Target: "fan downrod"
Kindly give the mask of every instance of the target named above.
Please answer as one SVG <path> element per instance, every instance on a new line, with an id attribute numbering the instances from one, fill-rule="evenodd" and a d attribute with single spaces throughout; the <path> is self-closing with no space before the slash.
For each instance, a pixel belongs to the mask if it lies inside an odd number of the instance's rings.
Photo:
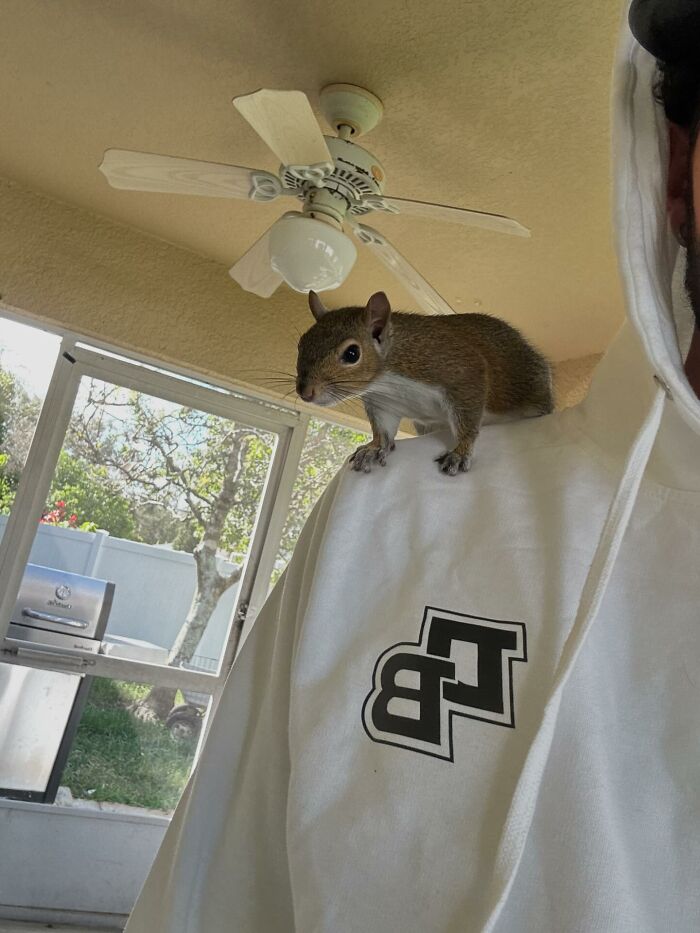
<path id="1" fill-rule="evenodd" d="M 383 113 L 383 105 L 380 99 L 366 89 L 352 84 L 336 83 L 324 87 L 320 92 L 320 106 L 326 121 L 344 139 L 356 139 L 372 130 L 381 120 Z"/>

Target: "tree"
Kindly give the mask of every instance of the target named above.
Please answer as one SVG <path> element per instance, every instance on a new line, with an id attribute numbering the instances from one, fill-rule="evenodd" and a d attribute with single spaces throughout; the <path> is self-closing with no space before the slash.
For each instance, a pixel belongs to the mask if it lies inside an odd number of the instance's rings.
<path id="1" fill-rule="evenodd" d="M 68 527 L 94 526 L 115 536 L 138 540 L 132 508 L 128 500 L 122 495 L 118 485 L 111 480 L 104 468 L 72 455 L 64 450 L 60 454 L 44 514 L 45 521 L 52 524 L 64 524 Z M 7 514 L 11 508 L 42 404 L 38 398 L 29 394 L 12 372 L 0 368 L 0 468 L 0 514 Z M 69 521 L 71 514 L 79 518 L 75 521 Z"/>
<path id="2" fill-rule="evenodd" d="M 74 454 L 105 470 L 108 476 L 117 479 L 139 512 L 139 500 L 158 504 L 164 515 L 173 514 L 180 518 L 179 542 L 189 544 L 195 561 L 196 584 L 192 602 L 169 655 L 168 663 L 177 666 L 191 662 L 210 617 L 223 593 L 240 580 L 272 449 L 274 435 L 199 411 L 158 401 L 140 393 L 123 390 L 92 380 L 84 403 L 74 417 L 68 442 Z M 166 715 L 173 703 L 175 691 L 155 687 L 139 705 L 138 712 L 146 718 Z M 223 571 L 221 558 L 227 553 L 237 562 L 232 570 Z"/>
<path id="3" fill-rule="evenodd" d="M 144 543 L 155 545 L 172 544 L 174 548 L 191 552 L 196 544 L 191 538 L 185 539 L 182 533 L 186 522 L 173 513 L 167 506 L 155 499 L 147 499 L 140 503 L 138 508 L 135 512 L 135 523 L 136 527 L 134 540 L 138 539 Z"/>
<path id="4" fill-rule="evenodd" d="M 106 531 L 113 536 L 138 541 L 133 507 L 115 481 L 111 479 L 105 467 L 93 464 L 64 450 L 60 454 L 48 501 L 53 505 L 60 502 L 64 511 L 69 514 L 76 514 L 81 521 L 85 521 L 95 528 Z"/>
<path id="5" fill-rule="evenodd" d="M 9 513 L 16 491 L 21 473 L 29 450 L 40 408 L 40 401 L 28 393 L 13 373 L 0 367 L 0 515 Z"/>

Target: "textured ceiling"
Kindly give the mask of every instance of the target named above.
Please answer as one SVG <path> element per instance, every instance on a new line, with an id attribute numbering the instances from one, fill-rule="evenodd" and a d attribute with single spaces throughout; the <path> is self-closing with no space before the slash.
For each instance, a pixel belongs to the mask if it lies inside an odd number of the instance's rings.
<path id="1" fill-rule="evenodd" d="M 622 303 L 616 276 L 609 221 L 608 102 L 611 66 L 620 10 L 611 0 L 478 0 L 401 0 L 293 3 L 276 0 L 63 0 L 59 3 L 4 0 L 0 36 L 0 173 L 39 191 L 188 248 L 230 266 L 285 207 L 206 198 L 123 192 L 110 189 L 97 168 L 106 147 L 130 148 L 276 170 L 275 159 L 233 108 L 231 97 L 262 87 L 302 89 L 317 110 L 319 88 L 332 81 L 364 84 L 384 101 L 385 118 L 361 143 L 376 154 L 387 170 L 386 193 L 512 215 L 533 230 L 531 241 L 431 222 L 377 215 L 369 221 L 384 232 L 458 311 L 487 310 L 517 323 L 556 360 L 602 350 L 620 321 Z M 329 304 L 364 302 L 371 291 L 384 288 L 397 306 L 411 307 L 410 299 L 373 257 L 362 253 L 344 288 L 326 295 Z M 231 282 L 233 305 L 239 287 Z"/>

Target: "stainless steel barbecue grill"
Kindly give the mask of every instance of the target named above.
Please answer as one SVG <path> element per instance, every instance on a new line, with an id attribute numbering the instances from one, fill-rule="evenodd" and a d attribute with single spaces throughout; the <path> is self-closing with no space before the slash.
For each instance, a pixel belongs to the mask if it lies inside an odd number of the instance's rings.
<path id="1" fill-rule="evenodd" d="M 93 679 L 81 671 L 90 667 L 90 658 L 99 652 L 114 594 L 114 583 L 28 563 L 11 619 L 3 653 L 15 655 L 16 663 L 0 663 L 0 796 L 53 803 L 62 771 Z M 32 660 L 42 659 L 55 670 L 40 669 L 17 664 L 24 658 Z"/>

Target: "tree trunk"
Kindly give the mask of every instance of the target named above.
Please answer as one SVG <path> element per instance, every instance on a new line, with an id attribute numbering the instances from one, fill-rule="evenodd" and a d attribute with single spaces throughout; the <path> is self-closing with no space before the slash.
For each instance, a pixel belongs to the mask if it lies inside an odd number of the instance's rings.
<path id="1" fill-rule="evenodd" d="M 163 722 L 175 704 L 176 688 L 161 686 L 154 686 L 145 697 L 131 704 L 130 709 L 138 719 L 148 722 Z"/>
<path id="2" fill-rule="evenodd" d="M 181 666 L 192 659 L 203 633 L 222 594 L 231 586 L 240 579 L 242 568 L 237 567 L 226 577 L 219 574 L 216 564 L 216 556 L 215 551 L 202 558 L 197 558 L 197 585 L 189 611 L 172 648 L 167 663 L 172 666 Z M 175 704 L 176 688 L 154 686 L 145 697 L 133 704 L 132 710 L 138 718 L 147 721 L 164 721 Z"/>
<path id="3" fill-rule="evenodd" d="M 197 574 L 197 584 L 189 611 L 171 649 L 167 663 L 172 666 L 180 666 L 191 661 L 204 631 L 223 593 L 241 578 L 242 567 L 235 567 L 226 577 L 220 573 L 217 566 L 217 551 L 227 517 L 234 503 L 236 486 L 247 444 L 245 438 L 235 438 L 227 455 L 221 492 L 214 502 L 204 527 L 202 539 L 193 552 Z M 164 720 L 174 704 L 175 689 L 154 686 L 149 694 L 132 707 L 137 717 L 149 721 Z"/>
<path id="4" fill-rule="evenodd" d="M 211 616 L 224 592 L 240 579 L 242 569 L 237 567 L 226 577 L 220 574 L 217 567 L 216 550 L 205 540 L 199 544 L 194 553 L 197 570 L 197 585 L 188 614 L 177 636 L 169 654 L 168 663 L 172 666 L 178 666 L 191 661 Z"/>

